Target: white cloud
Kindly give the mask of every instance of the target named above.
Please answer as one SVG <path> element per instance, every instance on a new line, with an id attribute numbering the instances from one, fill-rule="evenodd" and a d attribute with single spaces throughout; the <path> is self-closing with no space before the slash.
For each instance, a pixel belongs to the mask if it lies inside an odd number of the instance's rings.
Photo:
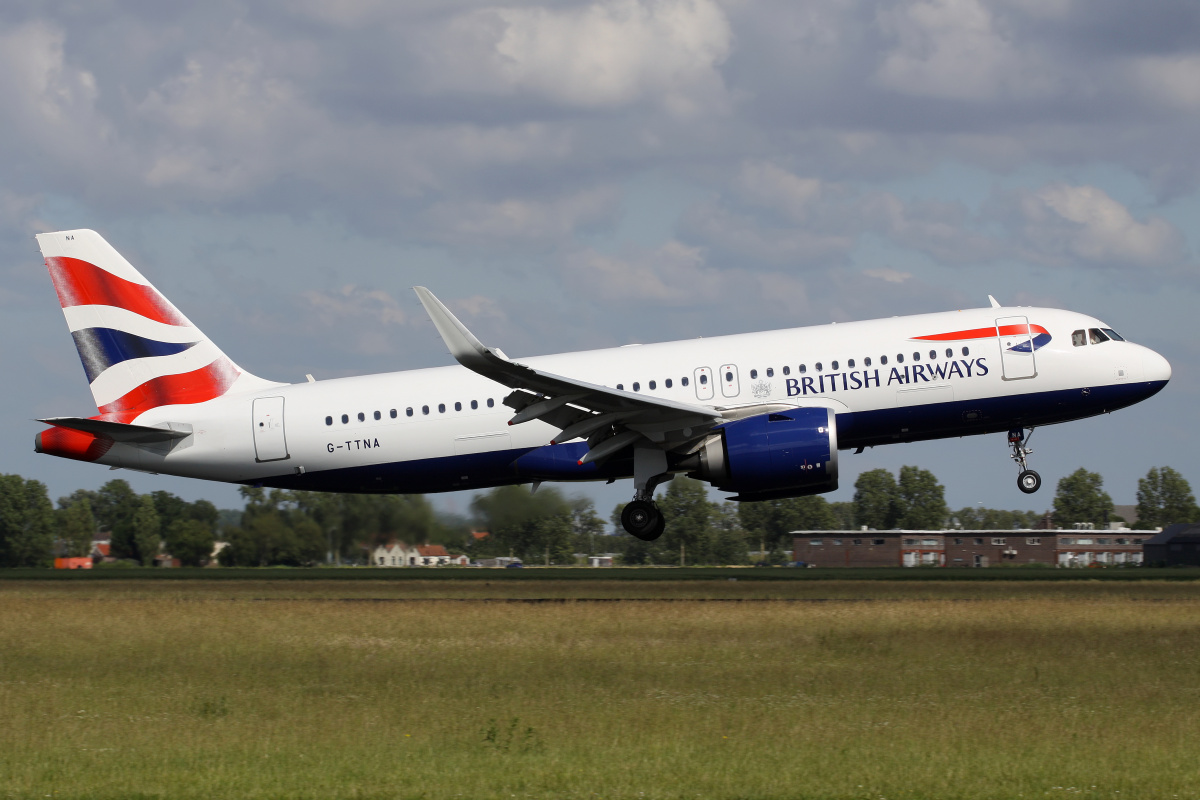
<path id="1" fill-rule="evenodd" d="M 979 0 L 916 0 L 899 6 L 880 9 L 877 19 L 880 30 L 896 44 L 884 57 L 877 73 L 877 79 L 881 85 L 904 94 L 981 102 L 1005 95 L 1020 97 L 1045 94 L 1051 85 L 1036 55 L 1003 29 L 987 4 Z"/>
<path id="2" fill-rule="evenodd" d="M 1168 105 L 1186 110 L 1200 109 L 1200 55 L 1184 54 L 1185 55 L 1156 56 L 1139 59 L 1132 66 L 1135 82 L 1138 87 Z"/>
<path id="3" fill-rule="evenodd" d="M 712 0 L 609 0 L 578 7 L 493 7 L 464 14 L 452 20 L 436 43 L 425 49 L 429 78 L 444 87 L 459 91 L 511 93 L 527 92 L 565 106 L 598 109 L 618 107 L 648 99 L 677 114 L 688 115 L 714 105 L 724 107 L 724 85 L 716 68 L 731 54 L 733 33 L 723 12 Z"/>
<path id="4" fill-rule="evenodd" d="M 1143 222 L 1138 221 L 1126 207 L 1097 187 L 1054 183 L 1034 192 L 1026 192 L 1016 198 L 1015 218 L 1011 226 L 1018 238 L 1014 246 L 1025 256 L 1045 263 L 1070 265 L 1081 261 L 1097 265 L 1127 269 L 1179 266 L 1186 258 L 1185 244 L 1179 229 L 1162 218 L 1151 217 Z"/>

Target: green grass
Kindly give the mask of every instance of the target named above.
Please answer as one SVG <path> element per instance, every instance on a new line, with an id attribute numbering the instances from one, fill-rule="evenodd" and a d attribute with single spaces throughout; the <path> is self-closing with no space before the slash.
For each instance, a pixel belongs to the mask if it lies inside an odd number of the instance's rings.
<path id="1" fill-rule="evenodd" d="M 0 797 L 826 798 L 1195 797 L 1200 783 L 1195 705 L 1200 676 L 1200 585 L 1174 582 L 963 583 L 697 581 L 607 582 L 594 579 L 531 582 L 329 581 L 7 581 L 0 584 Z"/>

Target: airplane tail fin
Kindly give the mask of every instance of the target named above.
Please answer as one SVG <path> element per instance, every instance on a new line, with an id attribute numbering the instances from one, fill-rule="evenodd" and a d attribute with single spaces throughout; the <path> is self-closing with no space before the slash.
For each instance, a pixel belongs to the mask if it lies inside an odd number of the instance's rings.
<path id="1" fill-rule="evenodd" d="M 279 385 L 249 374 L 235 364 L 102 237 L 89 229 L 38 234 L 37 238 L 102 419 L 126 424 L 151 409 L 166 405 L 202 403 L 231 392 L 249 391 Z"/>

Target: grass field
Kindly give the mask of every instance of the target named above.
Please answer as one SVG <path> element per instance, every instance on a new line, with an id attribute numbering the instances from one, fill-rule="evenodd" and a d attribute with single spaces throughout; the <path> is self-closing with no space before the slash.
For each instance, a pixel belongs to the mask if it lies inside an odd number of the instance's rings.
<path id="1" fill-rule="evenodd" d="M 205 580 L 0 581 L 0 797 L 824 798 L 1195 797 L 1199 794 L 1200 585 L 1190 582 L 1138 582 L 610 581 L 572 580 L 425 581 Z"/>

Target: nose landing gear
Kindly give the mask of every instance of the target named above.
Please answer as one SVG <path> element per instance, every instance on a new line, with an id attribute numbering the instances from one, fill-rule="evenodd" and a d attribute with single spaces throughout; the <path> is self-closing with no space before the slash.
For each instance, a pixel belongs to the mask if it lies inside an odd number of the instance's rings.
<path id="1" fill-rule="evenodd" d="M 1008 434 L 1008 443 L 1012 451 L 1011 458 L 1017 463 L 1021 470 L 1017 480 L 1018 487 L 1023 493 L 1030 494 L 1037 492 L 1043 483 L 1039 473 L 1028 468 L 1027 457 L 1034 451 L 1025 446 L 1032 436 L 1033 428 L 1030 428 L 1030 436 L 1026 437 L 1023 427 L 1010 430 Z"/>

